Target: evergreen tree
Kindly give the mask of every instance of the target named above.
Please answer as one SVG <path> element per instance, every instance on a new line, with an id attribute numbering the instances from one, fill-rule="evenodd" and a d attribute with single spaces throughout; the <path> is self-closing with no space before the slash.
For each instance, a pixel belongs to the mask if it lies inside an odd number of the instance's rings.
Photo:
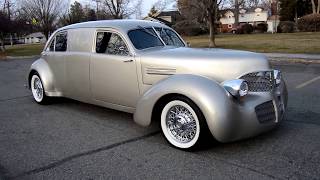
<path id="1" fill-rule="evenodd" d="M 70 10 L 70 20 L 71 24 L 76 23 L 77 23 L 81 22 L 85 20 L 85 16 L 84 11 L 81 4 L 79 2 L 75 1 L 74 4 L 71 5 Z"/>
<path id="2" fill-rule="evenodd" d="M 296 17 L 298 18 L 308 14 L 312 13 L 312 8 L 311 1 L 309 0 L 279 0 L 280 4 L 280 20 L 283 21 L 294 21 Z"/>
<path id="3" fill-rule="evenodd" d="M 283 21 L 294 21 L 296 13 L 296 1 L 292 0 L 280 0 L 280 20 Z"/>

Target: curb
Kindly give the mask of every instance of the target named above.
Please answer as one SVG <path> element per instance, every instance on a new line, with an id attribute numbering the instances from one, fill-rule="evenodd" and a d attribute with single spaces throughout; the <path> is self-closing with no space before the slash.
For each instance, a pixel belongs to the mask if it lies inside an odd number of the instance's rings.
<path id="1" fill-rule="evenodd" d="M 266 56 L 270 58 L 280 58 L 297 59 L 305 59 L 316 60 L 320 60 L 320 54 L 294 54 L 278 53 L 262 53 Z"/>
<path id="2" fill-rule="evenodd" d="M 34 55 L 32 56 L 6 56 L 4 59 L 4 60 L 9 59 L 7 60 L 16 59 L 24 59 L 37 58 L 41 56 L 39 55 Z"/>
<path id="3" fill-rule="evenodd" d="M 320 64 L 320 60 L 308 59 L 292 58 L 282 58 L 268 57 L 269 61 L 273 63 L 295 63 L 310 64 Z"/>

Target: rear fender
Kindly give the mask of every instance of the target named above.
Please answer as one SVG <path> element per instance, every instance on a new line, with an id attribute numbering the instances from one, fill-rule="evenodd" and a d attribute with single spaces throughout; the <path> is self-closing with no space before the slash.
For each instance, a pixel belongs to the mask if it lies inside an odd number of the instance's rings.
<path id="1" fill-rule="evenodd" d="M 37 72 L 39 75 L 41 79 L 42 83 L 44 87 L 45 92 L 47 96 L 60 96 L 60 93 L 57 93 L 57 92 L 54 85 L 54 77 L 52 71 L 49 66 L 47 62 L 43 59 L 41 58 L 37 60 L 31 65 L 28 76 L 28 87 L 30 88 L 31 77 L 34 72 Z"/>

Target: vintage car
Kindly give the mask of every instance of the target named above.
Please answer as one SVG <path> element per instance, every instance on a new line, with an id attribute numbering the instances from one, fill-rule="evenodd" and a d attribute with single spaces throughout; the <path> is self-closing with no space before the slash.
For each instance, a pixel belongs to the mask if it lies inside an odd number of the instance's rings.
<path id="1" fill-rule="evenodd" d="M 59 29 L 51 35 L 39 59 L 32 64 L 28 76 L 28 84 L 31 90 L 35 101 L 41 104 L 46 104 L 51 97 L 65 97 L 125 112 L 134 113 L 134 121 L 138 124 L 144 126 L 150 125 L 151 121 L 158 122 L 165 138 L 173 146 L 183 149 L 192 149 L 198 147 L 203 143 L 208 143 L 209 135 L 219 142 L 229 142 L 250 137 L 274 128 L 283 119 L 287 101 L 287 89 L 279 71 L 271 69 L 268 61 L 265 56 L 256 53 L 241 51 L 218 49 L 202 49 L 190 48 L 174 30 L 161 23 L 138 20 L 108 20 L 82 23 L 70 25 Z"/>

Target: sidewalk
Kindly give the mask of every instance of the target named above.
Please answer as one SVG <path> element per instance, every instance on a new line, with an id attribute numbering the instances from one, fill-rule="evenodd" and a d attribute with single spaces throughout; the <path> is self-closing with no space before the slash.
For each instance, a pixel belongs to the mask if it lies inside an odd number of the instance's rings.
<path id="1" fill-rule="evenodd" d="M 320 60 L 320 51 L 319 54 L 293 54 L 277 53 L 262 53 L 265 55 L 269 58 L 279 58 L 283 59 L 281 58 L 290 59 L 296 59 L 313 60 Z"/>

